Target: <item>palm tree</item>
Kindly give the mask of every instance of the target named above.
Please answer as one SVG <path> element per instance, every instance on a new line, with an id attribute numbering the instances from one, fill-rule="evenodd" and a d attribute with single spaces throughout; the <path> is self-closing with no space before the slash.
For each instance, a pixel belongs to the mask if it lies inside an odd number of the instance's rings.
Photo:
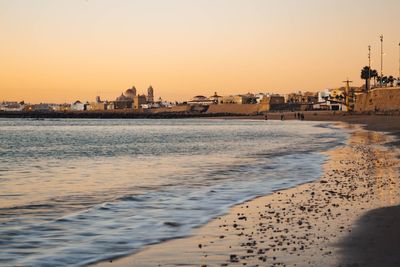
<path id="1" fill-rule="evenodd" d="M 372 71 L 371 71 L 370 67 L 366 66 L 361 70 L 361 79 L 364 79 L 365 81 L 365 91 L 368 91 L 370 87 L 370 80 Z"/>
<path id="2" fill-rule="evenodd" d="M 394 78 L 391 74 L 388 78 L 388 82 L 390 85 L 390 87 L 393 87 L 394 82 Z"/>
<path id="3" fill-rule="evenodd" d="M 376 79 L 379 85 L 380 83 L 381 85 L 381 76 L 378 75 L 376 78 Z"/>
<path id="4" fill-rule="evenodd" d="M 371 70 L 371 76 L 370 77 L 374 79 L 374 87 L 376 87 L 376 78 L 378 77 L 378 73 L 377 70 L 373 69 L 375 70 Z"/>
<path id="5" fill-rule="evenodd" d="M 387 76 L 383 76 L 382 78 L 381 76 L 381 83 L 385 85 L 386 87 L 388 83 L 388 77 Z"/>

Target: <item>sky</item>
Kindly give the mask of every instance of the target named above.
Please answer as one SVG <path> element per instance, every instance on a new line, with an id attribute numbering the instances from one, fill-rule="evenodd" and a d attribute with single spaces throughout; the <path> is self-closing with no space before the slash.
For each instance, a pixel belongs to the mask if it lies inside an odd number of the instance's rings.
<path id="1" fill-rule="evenodd" d="M 25 101 L 34 103 L 51 102 L 93 101 L 98 94 L 104 99 L 113 100 L 124 91 L 134 85 L 140 93 L 145 93 L 151 84 L 155 91 L 155 97 L 173 101 L 187 100 L 198 94 L 209 96 L 216 91 L 220 95 L 226 95 L 253 92 L 265 92 L 286 93 L 294 91 L 314 91 L 340 87 L 347 78 L 354 81 L 353 85 L 361 86 L 360 71 L 363 66 L 368 65 L 368 45 L 372 46 L 372 68 L 380 70 L 380 34 L 384 34 L 384 74 L 398 76 L 399 68 L 400 16 L 400 0 L 179 0 L 0 0 L 0 101 L 5 100 Z"/>

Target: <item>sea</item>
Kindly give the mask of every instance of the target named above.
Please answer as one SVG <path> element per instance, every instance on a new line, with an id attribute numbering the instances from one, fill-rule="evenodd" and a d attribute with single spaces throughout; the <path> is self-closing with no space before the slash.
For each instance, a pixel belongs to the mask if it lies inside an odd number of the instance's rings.
<path id="1" fill-rule="evenodd" d="M 230 207 L 247 200 L 318 179 L 322 173 L 328 150 L 347 143 L 348 133 L 327 122 L 208 119 L 137 119 L 133 120 L 105 119 L 4 119 L 0 120 L 0 266 L 81 266 L 133 253 L 149 245 L 188 235 L 196 228 L 227 212 Z"/>

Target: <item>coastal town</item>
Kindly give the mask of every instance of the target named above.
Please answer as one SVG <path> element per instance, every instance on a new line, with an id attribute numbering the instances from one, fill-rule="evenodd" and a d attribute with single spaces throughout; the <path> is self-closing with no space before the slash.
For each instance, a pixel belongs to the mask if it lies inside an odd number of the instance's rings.
<path id="1" fill-rule="evenodd" d="M 379 111 L 391 111 L 400 109 L 400 78 L 396 79 L 385 77 L 372 85 L 368 87 L 369 80 L 375 78 L 371 76 L 363 86 L 359 87 L 350 86 L 352 81 L 347 80 L 343 81 L 344 86 L 339 88 L 327 89 L 318 92 L 300 91 L 287 94 L 249 92 L 244 94 L 220 96 L 217 91 L 212 96 L 197 95 L 187 101 L 177 102 L 166 101 L 161 98 L 155 99 L 155 91 L 151 85 L 145 94 L 140 94 L 134 86 L 124 91 L 113 100 L 104 100 L 99 96 L 94 97 L 94 101 L 85 101 L 77 100 L 72 103 L 64 103 L 60 104 L 48 103 L 31 104 L 23 101 L 18 102 L 8 101 L 0 102 L 0 112 L 62 112 L 66 113 L 99 112 L 122 112 L 145 113 L 218 113 L 251 115 L 277 111 L 341 111 L 345 112 L 354 111 L 358 112 Z"/>

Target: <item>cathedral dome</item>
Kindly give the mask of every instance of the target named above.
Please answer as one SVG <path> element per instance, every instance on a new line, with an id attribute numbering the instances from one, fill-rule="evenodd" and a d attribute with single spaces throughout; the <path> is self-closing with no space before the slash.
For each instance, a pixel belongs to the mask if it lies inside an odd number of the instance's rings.
<path id="1" fill-rule="evenodd" d="M 136 88 L 134 86 L 131 88 L 126 90 L 125 92 L 125 96 L 132 99 L 136 96 Z"/>
<path id="2" fill-rule="evenodd" d="M 123 94 L 123 93 L 118 97 L 117 96 L 116 101 L 126 101 L 131 99 L 127 97 Z"/>

